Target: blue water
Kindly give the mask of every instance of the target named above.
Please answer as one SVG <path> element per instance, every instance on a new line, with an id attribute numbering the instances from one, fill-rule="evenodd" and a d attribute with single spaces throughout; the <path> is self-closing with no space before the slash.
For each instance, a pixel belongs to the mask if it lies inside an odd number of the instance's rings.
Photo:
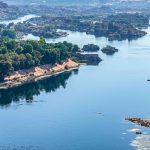
<path id="1" fill-rule="evenodd" d="M 85 44 L 91 43 L 96 44 L 102 47 L 108 44 L 114 46 L 120 50 L 112 56 L 107 56 L 99 52 L 100 57 L 104 60 L 97 66 L 82 66 L 77 73 L 70 74 L 65 78 L 57 76 L 49 81 L 45 81 L 44 83 L 38 83 L 34 85 L 28 85 L 24 88 L 8 92 L 3 99 L 3 104 L 1 101 L 0 116 L 0 144 L 4 150 L 14 147 L 17 149 L 30 149 L 59 150 L 135 150 L 150 150 L 150 130 L 145 128 L 140 129 L 145 133 L 142 135 L 137 135 L 127 131 L 133 128 L 141 128 L 126 121 L 124 119 L 129 116 L 146 118 L 150 119 L 150 83 L 146 81 L 150 78 L 150 29 L 147 29 L 148 35 L 140 39 L 128 42 L 129 41 L 110 42 L 104 38 L 95 38 L 94 36 L 83 33 L 75 32 L 69 32 L 70 36 L 54 40 L 47 39 L 47 42 L 57 42 L 65 40 L 79 45 L 81 47 Z M 8 93 L 10 100 L 6 103 Z M 17 93 L 21 94 L 25 96 L 19 96 Z M 27 98 L 25 97 L 27 91 L 28 95 Z M 30 36 L 27 38 L 34 38 Z M 60 85 L 57 81 L 62 83 Z"/>
<path id="2" fill-rule="evenodd" d="M 31 15 L 33 14 L 29 15 L 26 15 L 13 20 L 8 20 L 0 21 L 0 24 L 4 24 L 7 25 L 13 22 L 15 24 L 19 23 L 23 23 L 23 22 L 28 20 L 32 18 L 39 17 L 36 15 Z"/>

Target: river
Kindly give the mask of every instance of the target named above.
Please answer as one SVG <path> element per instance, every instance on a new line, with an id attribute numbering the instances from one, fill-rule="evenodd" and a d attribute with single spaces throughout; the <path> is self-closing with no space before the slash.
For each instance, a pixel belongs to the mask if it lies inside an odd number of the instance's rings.
<path id="1" fill-rule="evenodd" d="M 37 15 L 33 15 L 31 14 L 32 15 L 28 15 L 21 17 L 20 17 L 17 19 L 12 20 L 0 21 L 0 25 L 1 24 L 9 25 L 7 24 L 12 23 L 16 24 L 20 22 L 20 23 L 24 23 L 23 22 L 28 20 L 32 18 L 39 17 Z"/>
<path id="2" fill-rule="evenodd" d="M 55 150 L 150 150 L 150 129 L 143 128 L 127 122 L 123 118 L 132 116 L 146 118 L 150 119 L 150 83 L 146 80 L 150 78 L 150 28 L 147 29 L 148 34 L 144 37 L 137 40 L 130 41 L 118 41 L 110 42 L 105 38 L 96 38 L 93 36 L 85 33 L 73 32 L 68 31 L 69 36 L 57 39 L 47 39 L 47 42 L 60 42 L 65 40 L 72 43 L 77 44 L 81 47 L 85 44 L 91 43 L 99 45 L 101 48 L 108 44 L 114 46 L 120 50 L 112 56 L 107 56 L 98 51 L 99 55 L 103 60 L 98 66 L 83 66 L 78 70 L 69 73 L 65 73 L 36 83 L 32 83 L 13 90 L 9 90 L 5 92 L 1 92 L 0 103 L 0 116 L 1 120 L 0 137 L 0 144 L 3 149 L 10 149 L 15 148 L 18 150 L 22 149 Z M 144 135 L 137 135 L 134 133 L 129 132 L 129 130 L 134 128 L 139 128 L 143 131 Z M 39 38 L 29 35 L 25 39 L 37 39 Z"/>

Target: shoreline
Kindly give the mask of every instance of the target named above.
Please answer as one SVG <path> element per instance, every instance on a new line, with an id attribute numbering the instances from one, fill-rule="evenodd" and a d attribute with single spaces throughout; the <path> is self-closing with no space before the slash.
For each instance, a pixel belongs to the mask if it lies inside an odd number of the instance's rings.
<path id="1" fill-rule="evenodd" d="M 0 84 L 0 90 L 5 90 L 10 89 L 24 85 L 30 83 L 37 82 L 37 81 L 46 79 L 51 77 L 54 76 L 58 75 L 62 73 L 69 72 L 74 70 L 79 69 L 80 65 L 80 64 L 73 62 L 75 63 L 74 66 L 71 66 L 67 68 L 69 69 L 64 68 L 67 66 L 64 66 L 65 67 L 61 70 L 59 70 L 55 72 L 50 72 L 46 74 L 38 75 L 39 76 L 28 77 L 24 80 L 17 81 L 5 82 L 5 81 L 1 83 Z M 70 61 L 72 60 L 70 60 L 65 63 L 68 63 Z M 51 68 L 52 69 L 58 66 L 53 66 L 55 67 Z M 60 65 L 62 66 L 64 65 Z"/>
<path id="2" fill-rule="evenodd" d="M 73 67 L 75 68 L 71 68 L 67 70 L 65 70 L 58 72 L 55 73 L 50 75 L 46 75 L 35 78 L 34 82 L 35 81 L 36 82 L 40 80 L 41 80 L 54 76 L 67 72 L 70 72 L 74 70 L 79 69 L 79 67 Z"/>
<path id="3" fill-rule="evenodd" d="M 74 70 L 79 69 L 79 67 L 75 67 L 77 68 L 72 68 L 68 70 L 66 70 L 59 72 L 49 75 L 45 75 L 38 77 L 33 78 L 35 79 L 29 79 L 26 81 L 22 83 L 20 82 L 13 84 L 10 86 L 4 86 L 2 88 L 0 84 L 0 90 L 5 90 L 14 88 L 27 84 L 35 82 L 49 78 L 53 76 L 55 76 L 66 72 L 70 72 Z"/>

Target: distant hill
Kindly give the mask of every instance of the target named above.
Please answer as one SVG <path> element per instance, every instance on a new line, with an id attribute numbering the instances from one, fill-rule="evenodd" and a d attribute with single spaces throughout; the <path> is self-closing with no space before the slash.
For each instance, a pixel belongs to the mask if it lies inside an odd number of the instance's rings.
<path id="1" fill-rule="evenodd" d="M 1 1 L 0 2 L 0 8 L 2 9 L 3 8 L 7 8 L 9 6 L 7 4 Z"/>
<path id="2" fill-rule="evenodd" d="M 107 2 L 109 0 L 5 0 L 3 1 L 9 4 L 17 4 L 21 5 L 28 4 L 40 4 L 55 5 L 95 5 Z"/>

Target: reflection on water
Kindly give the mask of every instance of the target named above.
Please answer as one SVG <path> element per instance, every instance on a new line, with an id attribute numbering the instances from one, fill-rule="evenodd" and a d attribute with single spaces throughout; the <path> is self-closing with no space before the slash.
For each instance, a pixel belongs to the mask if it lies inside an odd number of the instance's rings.
<path id="1" fill-rule="evenodd" d="M 33 100 L 33 96 L 42 94 L 40 93 L 43 92 L 47 92 L 45 93 L 51 92 L 55 92 L 58 88 L 62 87 L 65 88 L 67 83 L 66 81 L 67 81 L 72 74 L 72 73 L 77 74 L 78 72 L 78 70 L 75 70 L 71 72 L 66 72 L 58 75 L 56 76 L 51 77 L 47 79 L 38 81 L 36 82 L 23 85 L 21 87 L 17 87 L 12 89 L 4 90 L 0 91 L 0 105 L 3 106 L 8 106 L 13 102 L 17 102 L 24 99 L 27 101 L 25 102 L 31 103 Z"/>

